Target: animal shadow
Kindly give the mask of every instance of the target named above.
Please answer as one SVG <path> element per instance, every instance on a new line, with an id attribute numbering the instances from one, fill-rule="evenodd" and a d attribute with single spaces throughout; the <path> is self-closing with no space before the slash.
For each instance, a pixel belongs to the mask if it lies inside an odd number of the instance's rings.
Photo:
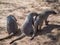
<path id="1" fill-rule="evenodd" d="M 38 31 L 37 35 L 46 35 L 53 40 L 57 40 L 56 36 L 57 38 L 57 36 L 52 35 L 51 32 L 52 30 L 56 28 L 59 29 L 60 29 L 60 25 L 56 25 L 50 24 L 48 25 L 42 29 Z M 49 35 L 49 33 L 50 33 L 50 34 Z"/>

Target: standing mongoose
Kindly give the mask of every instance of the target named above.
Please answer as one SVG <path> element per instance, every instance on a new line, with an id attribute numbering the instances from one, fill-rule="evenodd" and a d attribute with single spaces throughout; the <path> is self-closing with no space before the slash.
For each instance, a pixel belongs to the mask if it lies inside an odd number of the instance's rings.
<path id="1" fill-rule="evenodd" d="M 13 42 L 18 40 L 22 38 L 22 37 L 26 37 L 25 36 L 30 34 L 33 33 L 33 28 L 34 22 L 33 18 L 34 16 L 38 16 L 39 15 L 35 12 L 33 12 L 29 14 L 26 18 L 23 24 L 22 25 L 21 32 L 22 30 L 22 35 L 16 39 L 10 42 L 10 44 L 13 43 Z"/>
<path id="2" fill-rule="evenodd" d="M 18 29 L 17 22 L 15 21 L 17 21 L 15 17 L 13 15 L 9 15 L 7 18 L 7 31 L 9 35 L 10 36 L 5 37 L 1 39 L 0 40 L 0 41 L 6 39 L 10 38 L 11 37 L 16 34 Z"/>
<path id="3" fill-rule="evenodd" d="M 37 17 L 34 23 L 34 32 L 32 37 L 31 40 L 35 38 L 33 37 L 35 37 L 38 30 L 41 30 L 41 28 L 43 24 L 44 20 L 45 21 L 45 25 L 48 25 L 48 23 L 47 19 L 49 15 L 54 14 L 54 15 L 58 13 L 53 10 L 45 10 L 41 12 Z"/>

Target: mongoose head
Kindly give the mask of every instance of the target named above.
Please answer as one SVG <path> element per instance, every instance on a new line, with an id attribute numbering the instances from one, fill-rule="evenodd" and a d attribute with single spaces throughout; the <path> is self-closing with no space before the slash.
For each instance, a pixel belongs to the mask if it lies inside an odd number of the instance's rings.
<path id="1" fill-rule="evenodd" d="M 52 14 L 56 14 L 58 13 L 53 10 L 45 10 L 44 13 L 48 15 Z"/>
<path id="2" fill-rule="evenodd" d="M 34 16 L 38 16 L 39 15 L 35 12 L 31 12 L 30 15 Z"/>
<path id="3" fill-rule="evenodd" d="M 6 18 L 10 19 L 8 18 L 12 19 L 11 18 L 16 21 L 17 21 L 15 17 L 12 15 L 10 15 Z"/>

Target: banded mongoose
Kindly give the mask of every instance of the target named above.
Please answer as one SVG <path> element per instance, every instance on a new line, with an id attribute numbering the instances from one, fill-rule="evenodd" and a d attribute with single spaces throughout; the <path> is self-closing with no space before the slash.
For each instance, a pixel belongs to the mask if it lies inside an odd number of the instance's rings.
<path id="1" fill-rule="evenodd" d="M 54 15 L 58 13 L 53 10 L 45 10 L 41 12 L 37 17 L 34 23 L 34 32 L 32 37 L 31 40 L 35 38 L 33 37 L 35 37 L 38 30 L 41 30 L 41 28 L 43 24 L 44 20 L 45 21 L 45 25 L 48 25 L 48 23 L 47 19 L 49 15 L 54 14 Z"/>
<path id="2" fill-rule="evenodd" d="M 33 12 L 29 14 L 26 18 L 23 24 L 21 29 L 22 33 L 21 36 L 14 40 L 9 43 L 11 44 L 16 41 L 22 38 L 22 37 L 26 37 L 25 36 L 30 34 L 33 33 L 33 28 L 34 22 L 33 17 L 39 15 L 35 12 Z"/>
<path id="3" fill-rule="evenodd" d="M 13 33 L 14 35 L 17 31 L 18 27 L 17 23 L 17 19 L 12 15 L 9 15 L 7 18 L 7 30 L 9 34 Z"/>
<path id="4" fill-rule="evenodd" d="M 17 22 L 15 21 L 17 21 L 15 17 L 13 15 L 9 15 L 7 18 L 7 31 L 9 35 L 10 36 L 5 37 L 1 39 L 0 40 L 0 41 L 6 39 L 10 38 L 11 37 L 17 33 L 18 29 Z"/>

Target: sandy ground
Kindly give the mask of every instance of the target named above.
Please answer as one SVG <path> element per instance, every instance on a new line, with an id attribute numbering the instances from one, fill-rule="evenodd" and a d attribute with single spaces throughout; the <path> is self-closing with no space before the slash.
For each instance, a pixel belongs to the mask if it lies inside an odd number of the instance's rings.
<path id="1" fill-rule="evenodd" d="M 43 31 L 38 32 L 37 36 L 31 41 L 32 40 L 28 40 L 32 37 L 27 36 L 20 40 L 14 42 L 12 45 L 60 45 L 60 2 L 58 1 L 59 2 L 48 3 L 50 2 L 45 2 L 41 0 L 0 0 L 0 38 L 6 37 L 8 34 L 6 28 L 6 17 L 11 14 L 15 16 L 17 19 L 18 26 L 20 29 L 22 24 L 23 24 L 26 17 L 28 13 L 33 12 L 37 12 L 38 13 L 43 10 L 48 8 L 49 9 L 53 9 L 57 12 L 59 13 L 55 16 L 49 16 L 48 19 L 50 21 L 48 26 L 45 27 L 41 30 Z M 11 45 L 9 43 L 13 40 L 20 36 L 18 33 L 18 36 L 14 36 L 9 39 L 3 40 L 4 41 L 0 41 L 0 45 Z"/>

